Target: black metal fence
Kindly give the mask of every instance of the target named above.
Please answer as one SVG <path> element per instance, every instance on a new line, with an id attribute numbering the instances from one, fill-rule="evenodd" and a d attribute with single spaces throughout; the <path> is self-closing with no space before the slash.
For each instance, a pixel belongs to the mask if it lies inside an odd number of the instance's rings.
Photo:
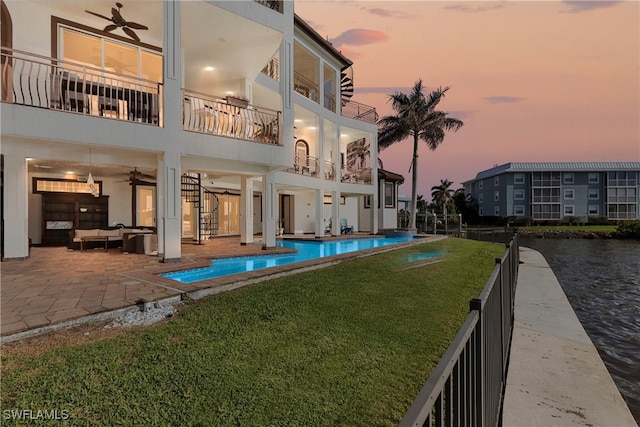
<path id="1" fill-rule="evenodd" d="M 405 415 L 399 426 L 496 426 L 501 424 L 501 411 L 506 378 L 514 314 L 514 300 L 519 260 L 519 247 L 517 234 L 515 234 L 501 257 L 496 259 L 496 265 L 488 281 L 479 297 L 470 301 L 470 313 L 466 321 Z"/>

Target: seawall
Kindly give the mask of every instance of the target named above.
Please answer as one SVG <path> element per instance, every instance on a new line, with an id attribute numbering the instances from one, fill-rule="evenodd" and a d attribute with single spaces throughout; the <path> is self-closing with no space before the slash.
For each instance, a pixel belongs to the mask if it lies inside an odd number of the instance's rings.
<path id="1" fill-rule="evenodd" d="M 527 248 L 520 248 L 520 262 L 515 302 L 515 314 L 513 334 L 503 409 L 503 426 L 638 426 L 593 344 L 580 323 L 553 272 L 542 255 L 537 251 Z"/>

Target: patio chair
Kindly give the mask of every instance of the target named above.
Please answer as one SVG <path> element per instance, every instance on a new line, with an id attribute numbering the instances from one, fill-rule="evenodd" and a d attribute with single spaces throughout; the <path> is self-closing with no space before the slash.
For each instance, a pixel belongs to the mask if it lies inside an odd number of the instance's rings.
<path id="1" fill-rule="evenodd" d="M 340 230 L 341 234 L 353 234 L 354 232 L 354 227 L 349 225 L 348 226 L 347 219 L 345 218 L 341 218 L 340 221 Z"/>

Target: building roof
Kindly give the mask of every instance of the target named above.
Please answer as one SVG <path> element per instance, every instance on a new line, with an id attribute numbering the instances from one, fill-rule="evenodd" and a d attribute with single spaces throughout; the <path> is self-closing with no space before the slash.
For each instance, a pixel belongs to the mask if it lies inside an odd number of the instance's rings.
<path id="1" fill-rule="evenodd" d="M 386 181 L 392 181 L 399 182 L 399 185 L 403 183 L 405 179 L 403 175 L 402 175 L 379 168 L 378 171 L 378 175 L 379 179 L 383 179 Z"/>
<path id="2" fill-rule="evenodd" d="M 296 14 L 294 14 L 294 22 L 297 27 L 313 40 L 325 49 L 337 59 L 342 65 L 342 70 L 350 67 L 354 63 L 347 58 L 328 41 L 323 38 L 305 21 L 300 17 Z"/>
<path id="3" fill-rule="evenodd" d="M 542 172 L 549 171 L 572 172 L 596 172 L 619 171 L 640 171 L 640 162 L 512 162 L 501 165 L 479 172 L 474 179 L 466 182 L 470 182 L 495 176 L 508 172 Z"/>

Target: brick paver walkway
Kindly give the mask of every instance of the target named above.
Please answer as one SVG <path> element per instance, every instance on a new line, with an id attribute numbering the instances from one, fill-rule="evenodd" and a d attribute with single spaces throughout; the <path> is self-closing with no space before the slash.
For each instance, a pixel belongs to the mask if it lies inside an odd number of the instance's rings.
<path id="1" fill-rule="evenodd" d="M 320 264 L 315 260 L 186 284 L 163 278 L 157 274 L 164 272 L 208 266 L 210 258 L 259 255 L 288 252 L 288 249 L 278 248 L 263 250 L 260 244 L 240 245 L 238 237 L 210 239 L 202 245 L 183 244 L 181 262 L 162 264 L 156 256 L 136 254 L 123 254 L 121 249 L 77 251 L 70 251 L 63 247 L 32 247 L 29 259 L 24 261 L 5 261 L 1 263 L 0 314 L 0 335 L 5 339 L 20 333 L 80 319 L 93 315 L 135 306 L 140 301 L 150 302 L 197 292 L 211 293 L 236 287 L 271 276 L 303 268 L 313 268 Z M 354 258 L 355 254 L 343 254 L 337 258 Z M 335 261 L 336 257 L 320 262 L 325 263 Z"/>

